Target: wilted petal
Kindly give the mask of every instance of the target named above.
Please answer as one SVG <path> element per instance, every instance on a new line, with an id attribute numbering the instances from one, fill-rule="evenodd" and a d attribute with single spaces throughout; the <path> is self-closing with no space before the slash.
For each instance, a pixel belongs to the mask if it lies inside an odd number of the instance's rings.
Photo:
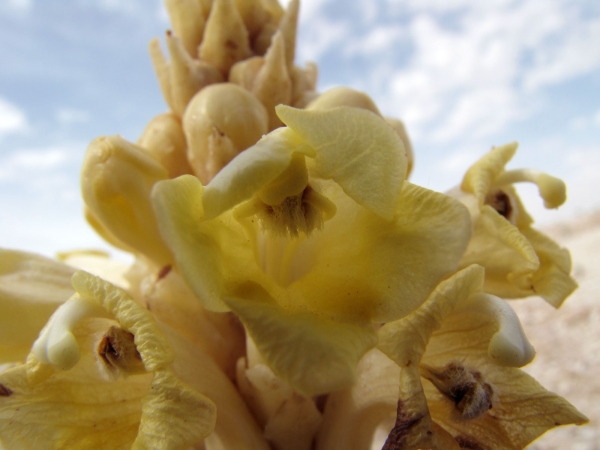
<path id="1" fill-rule="evenodd" d="M 39 332 L 55 310 L 70 297 L 74 292 L 70 281 L 75 269 L 57 261 L 37 255 L 20 251 L 0 249 L 0 363 L 15 361 L 24 361 Z"/>

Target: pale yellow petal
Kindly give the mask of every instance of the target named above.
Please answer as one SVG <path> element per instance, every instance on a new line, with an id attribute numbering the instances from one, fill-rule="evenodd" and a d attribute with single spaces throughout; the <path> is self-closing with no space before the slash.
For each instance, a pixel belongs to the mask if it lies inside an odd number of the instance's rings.
<path id="1" fill-rule="evenodd" d="M 547 236 L 542 233 L 531 228 L 521 230 L 524 236 L 529 240 L 540 260 L 540 267 L 534 274 L 532 278 L 533 292 L 540 296 L 556 308 L 560 307 L 563 302 L 578 286 L 576 282 L 570 275 L 572 267 L 569 251 L 561 247 L 555 242 Z"/>
<path id="2" fill-rule="evenodd" d="M 586 423 L 587 419 L 564 399 L 546 390 L 528 375 L 518 369 L 498 366 L 488 357 L 488 344 L 490 339 L 497 331 L 497 325 L 489 316 L 473 313 L 455 313 L 445 319 L 442 326 L 432 337 L 422 362 L 430 367 L 441 368 L 451 362 L 458 362 L 467 368 L 478 371 L 483 380 L 492 386 L 497 397 L 492 400 L 492 408 L 478 417 L 468 420 L 457 418 L 457 412 L 452 401 L 443 395 L 429 381 L 424 381 L 424 386 L 430 411 L 434 420 L 464 444 L 497 450 L 504 449 L 518 450 L 523 448 L 546 431 L 558 425 Z"/>
<path id="3" fill-rule="evenodd" d="M 441 325 L 446 316 L 454 310 L 458 304 L 479 291 L 483 284 L 484 271 L 482 267 L 473 265 L 462 270 L 453 276 L 441 282 L 423 305 L 407 316 L 399 320 L 385 324 L 378 332 L 379 338 L 378 348 L 401 367 L 418 366 L 424 354 L 431 336 Z"/>
<path id="4" fill-rule="evenodd" d="M 294 132 L 286 128 L 280 128 L 265 136 L 253 146 L 241 153 L 233 160 L 208 184 L 203 195 L 204 218 L 209 219 L 217 216 L 249 198 L 270 182 L 276 179 L 290 164 L 293 154 L 297 152 L 309 156 L 314 156 L 314 151 L 308 145 L 301 141 Z"/>
<path id="5" fill-rule="evenodd" d="M 52 376 L 37 384 L 29 384 L 25 366 L 20 366 L 0 374 L 0 384 L 11 391 L 11 395 L 0 397 L 0 434 L 4 448 L 8 450 L 38 450 L 64 448 L 98 449 L 104 448 L 129 450 L 136 437 L 142 412 L 140 401 L 149 391 L 152 380 L 152 374 L 131 376 L 126 379 L 107 381 L 98 367 L 94 353 L 100 333 L 107 327 L 106 320 L 97 319 L 80 324 L 74 332 L 83 351 L 79 362 L 71 371 L 55 372 Z"/>
<path id="6" fill-rule="evenodd" d="M 531 276 L 539 268 L 539 260 L 533 247 L 523 234 L 507 220 L 496 212 L 492 207 L 485 205 L 481 210 L 481 214 L 474 218 L 474 234 L 461 261 L 462 268 L 471 264 L 480 264 L 486 268 L 486 278 L 485 291 L 491 294 L 506 298 L 519 297 L 519 293 L 525 290 L 531 290 Z"/>
<path id="7" fill-rule="evenodd" d="M 449 197 L 406 182 L 397 201 L 394 218 L 389 221 L 358 205 L 341 191 L 335 183 L 330 182 L 321 193 L 334 202 L 338 208 L 335 216 L 325 224 L 323 231 L 312 235 L 310 239 L 299 244 L 289 272 L 295 275 L 289 289 L 300 294 L 310 309 L 334 315 L 345 320 L 367 317 L 376 322 L 388 322 L 408 314 L 423 302 L 441 279 L 455 271 L 470 238 L 470 221 L 468 211 L 463 205 Z M 311 269 L 307 274 L 301 270 L 307 267 Z"/>
<path id="8" fill-rule="evenodd" d="M 407 173 L 407 159 L 401 139 L 382 118 L 367 110 L 349 107 L 339 107 L 326 110 L 307 111 L 279 105 L 276 109 L 278 115 L 283 122 L 317 151 L 315 170 L 322 178 L 330 178 L 337 182 L 351 198 L 383 217 L 389 219 L 394 215 L 396 201 Z"/>
<path id="9" fill-rule="evenodd" d="M 256 264 L 254 254 L 241 226 L 232 216 L 231 212 L 227 212 L 212 220 L 204 220 L 203 201 L 204 189 L 197 178 L 190 176 L 183 176 L 173 180 L 158 183 L 153 192 L 153 201 L 162 235 L 172 250 L 181 274 L 204 306 L 211 311 L 226 311 L 230 308 L 224 303 L 222 298 L 227 288 L 241 281 L 261 278 L 260 270 Z"/>
<path id="10" fill-rule="evenodd" d="M 226 301 L 233 311 L 240 317 L 262 356 L 273 371 L 303 395 L 318 395 L 348 387 L 355 381 L 358 360 L 377 343 L 375 330 L 368 324 L 362 325 L 338 322 L 306 312 L 286 312 L 265 292 L 257 286 L 249 286 L 237 297 L 228 297 Z"/>
<path id="11" fill-rule="evenodd" d="M 24 361 L 39 332 L 55 310 L 75 293 L 70 281 L 75 269 L 57 261 L 34 254 L 12 250 L 0 249 L 0 324 L 0 363 L 15 361 Z"/>
<path id="12" fill-rule="evenodd" d="M 514 142 L 506 145 L 494 148 L 469 168 L 463 179 L 461 186 L 461 190 L 474 194 L 480 202 L 483 202 L 495 180 L 504 170 L 504 166 L 510 161 L 516 152 L 518 144 Z"/>

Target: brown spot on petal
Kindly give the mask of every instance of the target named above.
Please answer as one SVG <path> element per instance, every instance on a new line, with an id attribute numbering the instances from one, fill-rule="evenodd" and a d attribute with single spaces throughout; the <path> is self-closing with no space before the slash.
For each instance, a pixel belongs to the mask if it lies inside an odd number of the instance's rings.
<path id="1" fill-rule="evenodd" d="M 395 424 L 388 437 L 382 449 L 383 450 L 400 450 L 405 448 L 404 446 L 410 436 L 412 430 L 423 418 L 423 416 L 412 414 L 406 410 L 403 401 L 398 399 L 397 416 Z"/>
<path id="2" fill-rule="evenodd" d="M 7 387 L 1 384 L 0 385 L 0 396 L 4 397 L 8 397 L 12 395 L 13 393 L 13 391 Z"/>

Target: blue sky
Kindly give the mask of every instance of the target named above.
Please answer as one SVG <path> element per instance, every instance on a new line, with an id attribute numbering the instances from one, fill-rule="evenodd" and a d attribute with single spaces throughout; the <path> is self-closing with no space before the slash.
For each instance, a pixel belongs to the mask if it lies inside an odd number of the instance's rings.
<path id="1" fill-rule="evenodd" d="M 600 208 L 600 4 L 595 0 L 489 0 L 485 2 L 460 0 L 307 0 L 302 3 L 297 64 L 315 60 L 320 68 L 319 90 L 343 84 L 370 93 L 384 114 L 405 120 L 417 154 L 413 182 L 442 192 L 459 183 L 466 168 L 492 146 L 518 140 L 521 147 L 510 167 L 533 167 L 563 178 L 569 185 L 569 202 L 558 211 L 545 211 L 534 187 L 526 186 L 521 190 L 524 201 L 539 223 L 547 224 Z M 3 0 L 0 7 L 0 245 L 52 255 L 56 251 L 83 248 L 108 248 L 84 223 L 77 175 L 88 143 L 97 136 L 117 133 L 134 142 L 152 117 L 166 110 L 148 57 L 147 42 L 169 29 L 166 12 L 158 0 L 79 0 L 44 2 L 37 0 Z"/>

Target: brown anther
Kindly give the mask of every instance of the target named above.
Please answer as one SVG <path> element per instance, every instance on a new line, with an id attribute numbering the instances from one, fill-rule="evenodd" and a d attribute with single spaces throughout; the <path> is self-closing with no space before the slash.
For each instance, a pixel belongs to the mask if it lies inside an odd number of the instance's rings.
<path id="1" fill-rule="evenodd" d="M 510 197 L 502 190 L 497 190 L 488 194 L 485 199 L 485 204 L 490 206 L 496 210 L 500 215 L 508 219 L 510 219 L 511 214 L 513 209 L 511 205 Z"/>
<path id="2" fill-rule="evenodd" d="M 495 394 L 492 385 L 486 382 L 481 373 L 475 370 L 465 368 L 464 366 L 455 362 L 450 362 L 440 371 L 424 366 L 421 367 L 421 375 L 433 383 L 436 388 L 445 396 L 454 402 L 456 409 L 462 418 L 468 420 L 474 419 L 480 416 L 493 407 L 493 402 Z"/>
<path id="3" fill-rule="evenodd" d="M 97 350 L 101 360 L 110 371 L 117 374 L 123 372 L 130 374 L 139 373 L 143 373 L 145 370 L 141 356 L 138 351 L 134 341 L 134 335 L 128 331 L 116 326 L 112 326 L 106 333 L 101 340 Z"/>
<path id="4" fill-rule="evenodd" d="M 0 396 L 3 397 L 8 397 L 12 395 L 13 393 L 13 391 L 7 387 L 2 384 L 0 384 Z"/>

